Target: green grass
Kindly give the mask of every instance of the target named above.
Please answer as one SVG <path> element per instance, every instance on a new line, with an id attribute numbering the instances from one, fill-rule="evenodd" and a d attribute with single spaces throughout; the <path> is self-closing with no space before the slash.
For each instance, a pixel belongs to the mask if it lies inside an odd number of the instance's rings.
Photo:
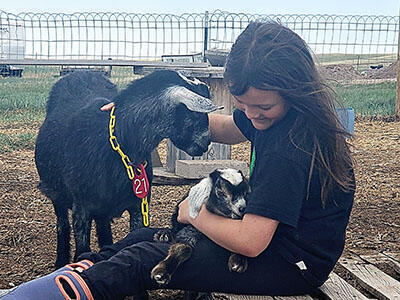
<path id="1" fill-rule="evenodd" d="M 378 64 L 382 63 L 382 64 L 386 65 L 397 60 L 397 53 L 381 54 L 352 54 L 332 53 L 330 54 L 317 54 L 314 56 L 316 61 L 322 65 L 331 64 L 349 64 L 353 65 L 358 66 L 358 69 L 368 68 L 368 65 L 373 64 Z"/>
<path id="2" fill-rule="evenodd" d="M 16 122 L 28 125 L 32 122 L 38 122 L 43 120 L 47 99 L 51 86 L 56 82 L 57 78 L 53 77 L 47 77 L 37 78 L 28 76 L 21 78 L 0 78 L 0 123 L 4 124 Z"/>
<path id="3" fill-rule="evenodd" d="M 15 134 L 6 134 L 0 133 L 0 153 L 10 152 L 11 151 L 23 149 L 29 150 L 33 150 L 34 148 L 36 138 L 36 134 L 29 132 L 25 133 Z"/>
<path id="4" fill-rule="evenodd" d="M 343 102 L 346 107 L 352 107 L 355 111 L 356 115 L 369 116 L 386 116 L 395 114 L 396 88 L 396 82 L 382 82 L 384 83 L 372 84 L 364 84 L 337 86 L 336 89 Z"/>
<path id="5" fill-rule="evenodd" d="M 0 78 L 0 124 L 5 123 L 16 122 L 28 124 L 34 122 L 43 121 L 45 114 L 46 101 L 52 86 L 59 78 L 59 68 L 53 67 L 34 67 L 30 66 L 25 68 L 22 78 L 14 78 L 12 77 Z M 118 88 L 123 88 L 136 77 L 132 72 L 132 68 L 117 67 L 113 69 L 113 74 L 111 81 L 116 84 Z"/>
<path id="6" fill-rule="evenodd" d="M 44 120 L 46 103 L 49 92 L 52 86 L 59 78 L 59 68 L 55 67 L 26 67 L 22 78 L 0 78 L 0 152 L 11 151 L 19 149 L 33 149 L 36 136 L 36 130 Z M 356 115 L 377 116 L 384 116 L 393 115 L 395 111 L 396 82 L 384 82 L 386 83 L 369 84 L 337 85 L 336 90 L 343 101 L 345 106 L 354 108 Z M 132 68 L 124 67 L 114 67 L 112 73 L 111 81 L 121 88 L 125 87 L 129 82 L 137 77 L 132 72 Z M 336 57 L 336 59 L 343 59 L 343 57 Z"/>
<path id="7" fill-rule="evenodd" d="M 51 86 L 55 81 L 55 79 L 51 80 L 47 79 L 41 80 L 34 78 L 6 78 L 1 81 L 0 98 L 1 100 L 0 105 L 0 109 L 4 111 L 9 110 L 42 110 L 45 106 L 47 97 Z"/>

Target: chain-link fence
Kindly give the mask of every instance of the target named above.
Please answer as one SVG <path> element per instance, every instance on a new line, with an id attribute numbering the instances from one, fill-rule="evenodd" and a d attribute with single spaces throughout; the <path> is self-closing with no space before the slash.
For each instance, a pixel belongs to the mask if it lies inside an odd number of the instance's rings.
<path id="1" fill-rule="evenodd" d="M 251 21 L 272 19 L 280 22 L 295 31 L 304 38 L 322 63 L 349 63 L 358 65 L 385 64 L 395 61 L 397 57 L 399 22 L 398 16 L 353 16 L 321 15 L 256 15 L 224 12 L 218 10 L 211 13 L 185 14 L 180 15 L 166 14 L 92 13 L 76 13 L 72 14 L 54 13 L 21 13 L 17 15 L 0 11 L 0 58 L 25 59 L 52 59 L 115 60 L 160 60 L 162 55 L 182 55 L 204 53 L 204 50 L 217 48 L 229 50 L 233 42 L 240 33 Z"/>

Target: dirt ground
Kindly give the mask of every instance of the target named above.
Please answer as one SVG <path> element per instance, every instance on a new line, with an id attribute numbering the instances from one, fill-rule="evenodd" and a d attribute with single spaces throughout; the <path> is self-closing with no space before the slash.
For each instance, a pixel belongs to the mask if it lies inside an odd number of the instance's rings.
<path id="1" fill-rule="evenodd" d="M 385 251 L 400 253 L 400 121 L 390 121 L 358 119 L 355 126 L 355 135 L 353 152 L 357 163 L 355 168 L 357 184 L 356 200 L 347 233 L 347 243 L 344 254 L 370 254 Z M 38 177 L 34 162 L 33 150 L 18 151 L 0 154 L 0 289 L 9 288 L 52 271 L 56 250 L 56 221 L 51 202 L 37 190 Z M 150 208 L 152 225 L 157 226 L 167 225 L 175 203 L 188 190 L 190 186 L 154 186 Z M 115 220 L 113 227 L 114 240 L 121 239 L 128 231 L 128 217 L 125 213 L 121 218 Z M 232 148 L 232 158 L 248 162 L 249 154 L 249 144 L 245 143 Z M 152 293 L 151 299 L 179 299 L 183 293 L 161 290 Z M 160 156 L 165 160 L 165 144 L 159 147 Z M 93 237 L 92 246 L 96 250 L 96 241 Z"/>

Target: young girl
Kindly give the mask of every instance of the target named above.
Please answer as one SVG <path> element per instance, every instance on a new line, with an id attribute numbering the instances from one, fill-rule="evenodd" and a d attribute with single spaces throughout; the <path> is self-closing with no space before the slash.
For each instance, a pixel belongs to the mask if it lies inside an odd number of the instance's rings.
<path id="1" fill-rule="evenodd" d="M 313 293 L 328 277 L 343 250 L 345 239 L 345 232 L 353 202 L 355 185 L 349 147 L 346 139 L 349 135 L 340 124 L 335 112 L 336 98 L 319 76 L 307 45 L 297 34 L 277 23 L 271 21 L 263 23 L 252 22 L 240 35 L 234 44 L 227 61 L 224 77 L 237 109 L 232 116 L 212 114 L 208 117 L 213 141 L 230 144 L 250 140 L 252 145 L 252 173 L 250 179 L 251 192 L 245 214 L 242 220 L 224 218 L 211 213 L 204 206 L 195 220 L 188 215 L 188 200 L 183 201 L 180 206 L 178 220 L 183 223 L 190 223 L 210 239 L 201 241 L 194 250 L 192 257 L 178 268 L 169 284 L 162 288 L 210 292 L 223 292 L 241 294 L 282 295 L 295 295 Z M 79 258 L 87 260 L 60 270 L 47 276 L 22 285 L 3 299 L 41 299 L 51 294 L 53 299 L 68 299 L 67 294 L 80 294 L 81 299 L 122 299 L 128 295 L 136 295 L 136 299 L 146 297 L 146 290 L 161 288 L 150 277 L 151 269 L 168 254 L 169 244 L 153 242 L 154 228 L 144 228 L 131 233 L 126 238 L 115 244 L 104 248 L 98 253 L 86 253 Z M 231 251 L 249 257 L 247 270 L 240 274 L 228 271 L 227 262 Z"/>

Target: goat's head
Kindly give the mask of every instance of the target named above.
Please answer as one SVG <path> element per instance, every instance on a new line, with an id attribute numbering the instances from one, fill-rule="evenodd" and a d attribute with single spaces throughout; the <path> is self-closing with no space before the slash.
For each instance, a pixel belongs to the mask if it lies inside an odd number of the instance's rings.
<path id="1" fill-rule="evenodd" d="M 190 80 L 180 73 L 174 72 L 170 74 L 170 80 L 173 84 L 167 87 L 164 91 L 164 97 L 168 99 L 174 108 L 174 114 L 172 128 L 169 137 L 175 146 L 193 156 L 198 156 L 206 152 L 211 141 L 207 113 L 211 112 L 217 109 L 209 98 L 210 94 L 207 85 L 196 79 Z"/>
<path id="2" fill-rule="evenodd" d="M 123 120 L 125 128 L 122 132 L 128 133 L 133 124 L 140 124 L 141 130 L 135 134 L 141 134 L 145 136 L 137 139 L 147 140 L 146 146 L 155 147 L 163 138 L 170 138 L 174 145 L 192 156 L 199 156 L 206 152 L 211 141 L 207 114 L 217 109 L 210 99 L 207 85 L 197 80 L 190 80 L 179 73 L 171 70 L 158 70 L 140 79 L 134 81 L 114 99 L 117 109 L 119 108 L 119 118 Z M 130 134 L 125 134 L 127 140 L 132 140 Z M 149 151 L 146 147 L 143 152 Z M 122 142 L 124 137 L 121 137 Z"/>
<path id="3" fill-rule="evenodd" d="M 250 188 L 247 180 L 244 176 L 241 171 L 234 169 L 227 168 L 225 169 L 218 169 L 214 171 L 207 177 L 202 180 L 196 185 L 192 187 L 189 193 L 189 213 L 192 218 L 196 218 L 204 202 L 209 211 L 219 215 L 235 219 L 239 219 L 243 217 L 247 202 L 247 196 L 250 192 Z"/>

